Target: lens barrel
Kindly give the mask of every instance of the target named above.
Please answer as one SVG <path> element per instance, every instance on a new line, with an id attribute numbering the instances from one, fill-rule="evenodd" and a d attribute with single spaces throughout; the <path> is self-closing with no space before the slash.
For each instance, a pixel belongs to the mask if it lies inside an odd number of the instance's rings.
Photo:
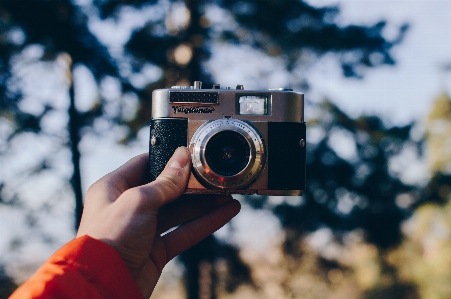
<path id="1" fill-rule="evenodd" d="M 190 148 L 192 155 L 193 169 L 195 174 L 199 179 L 213 188 L 230 189 L 239 189 L 244 188 L 256 180 L 260 174 L 265 162 L 265 149 L 263 141 L 257 130 L 249 123 L 236 119 L 228 118 L 226 119 L 220 119 L 206 122 L 197 129 L 192 138 L 190 144 Z"/>

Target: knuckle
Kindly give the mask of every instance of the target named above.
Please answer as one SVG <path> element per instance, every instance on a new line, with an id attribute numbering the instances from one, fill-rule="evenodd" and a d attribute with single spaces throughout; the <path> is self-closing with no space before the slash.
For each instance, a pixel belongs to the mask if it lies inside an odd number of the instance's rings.
<path id="1" fill-rule="evenodd" d="M 87 192 L 88 194 L 97 192 L 101 188 L 102 182 L 101 184 L 101 180 L 98 180 L 92 184 L 88 187 Z"/>
<path id="2" fill-rule="evenodd" d="M 88 199 L 94 197 L 97 197 L 97 195 L 103 193 L 105 190 L 105 183 L 101 180 L 99 180 L 95 182 L 90 186 L 89 186 L 86 192 L 86 200 L 90 200 Z"/>

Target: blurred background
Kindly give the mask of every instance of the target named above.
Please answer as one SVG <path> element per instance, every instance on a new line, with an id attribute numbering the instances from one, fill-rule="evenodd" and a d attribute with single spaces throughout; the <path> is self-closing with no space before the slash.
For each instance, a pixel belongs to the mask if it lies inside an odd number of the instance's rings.
<path id="1" fill-rule="evenodd" d="M 435 299 L 451 297 L 451 34 L 451 2 L 446 0 L 303 0 L 178 0 L 0 0 L 0 298 L 5 298 L 37 269 L 55 250 L 75 236 L 83 206 L 83 194 L 91 184 L 135 155 L 147 151 L 152 89 L 191 84 L 198 79 L 208 88 L 217 83 L 227 86 L 244 85 L 245 89 L 290 88 L 305 93 L 307 126 L 307 189 L 302 197 L 237 196 L 243 205 L 241 213 L 213 236 L 181 255 L 166 267 L 152 298 L 218 299 L 223 298 L 382 298 Z"/>

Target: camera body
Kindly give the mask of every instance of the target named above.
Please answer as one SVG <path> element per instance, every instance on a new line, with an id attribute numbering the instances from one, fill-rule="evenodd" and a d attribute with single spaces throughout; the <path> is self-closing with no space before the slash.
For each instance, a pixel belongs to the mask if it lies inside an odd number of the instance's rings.
<path id="1" fill-rule="evenodd" d="M 175 86 L 171 88 L 154 90 L 152 94 L 152 118 L 150 126 L 149 156 L 150 170 L 150 180 L 154 180 L 162 171 L 175 150 L 180 146 L 187 146 L 191 153 L 192 171 L 184 194 L 231 194 L 290 195 L 301 195 L 305 185 L 306 126 L 304 120 L 304 94 L 285 89 L 263 90 L 244 90 L 243 85 L 237 85 L 236 89 L 224 88 L 217 84 L 210 89 L 202 89 L 201 81 L 195 81 L 193 86 Z"/>

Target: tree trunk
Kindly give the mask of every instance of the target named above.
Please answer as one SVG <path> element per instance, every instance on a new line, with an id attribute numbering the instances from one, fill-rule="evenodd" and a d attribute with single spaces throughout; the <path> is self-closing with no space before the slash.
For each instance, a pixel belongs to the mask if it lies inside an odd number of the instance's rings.
<path id="1" fill-rule="evenodd" d="M 216 257 L 217 242 L 214 236 L 210 236 L 195 246 L 184 252 L 179 256 L 185 268 L 185 273 L 184 277 L 186 292 L 186 299 L 216 299 L 216 278 L 214 264 Z"/>
<path id="2" fill-rule="evenodd" d="M 185 268 L 185 286 L 187 293 L 187 299 L 216 299 L 215 284 L 215 273 L 213 264 L 216 257 L 216 240 L 214 236 L 210 236 L 195 246 L 181 254 L 180 258 Z M 190 13 L 190 23 L 186 29 L 185 42 L 192 43 L 193 47 L 193 55 L 191 60 L 185 68 L 187 76 L 186 78 L 192 83 L 196 80 L 201 80 L 205 84 L 210 84 L 211 78 L 202 71 L 202 62 L 205 58 L 204 55 L 203 42 L 197 44 L 192 42 L 197 38 L 205 36 L 205 28 L 200 27 L 200 21 L 202 14 L 201 10 L 204 6 L 205 1 L 185 0 L 185 4 Z"/>
<path id="3" fill-rule="evenodd" d="M 75 104 L 75 95 L 73 78 L 72 65 L 70 67 L 70 82 L 69 91 L 70 103 L 68 111 L 69 119 L 68 125 L 69 137 L 69 142 L 72 158 L 73 172 L 70 181 L 72 189 L 74 194 L 75 202 L 75 224 L 75 230 L 77 230 L 80 224 L 83 208 L 83 196 L 81 182 L 80 159 L 80 152 L 79 147 L 80 139 L 80 131 L 82 126 L 80 113 L 77 110 Z"/>

